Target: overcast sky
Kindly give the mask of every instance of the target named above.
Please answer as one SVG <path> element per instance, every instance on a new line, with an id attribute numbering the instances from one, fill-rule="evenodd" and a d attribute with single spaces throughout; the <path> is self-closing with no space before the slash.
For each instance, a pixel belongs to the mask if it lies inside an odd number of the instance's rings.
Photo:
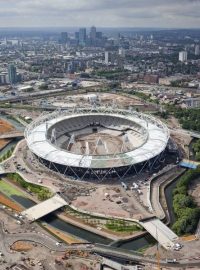
<path id="1" fill-rule="evenodd" d="M 95 25 L 101 27 L 155 27 L 178 28 L 200 28 L 200 0 L 0 0 L 0 27 L 44 27 L 53 26 L 57 27 L 62 26 L 87 26 Z"/>

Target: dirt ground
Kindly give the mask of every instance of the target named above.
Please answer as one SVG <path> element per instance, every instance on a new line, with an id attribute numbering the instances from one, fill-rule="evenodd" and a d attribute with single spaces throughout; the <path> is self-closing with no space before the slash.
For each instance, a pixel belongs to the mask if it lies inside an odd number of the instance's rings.
<path id="1" fill-rule="evenodd" d="M 18 212 L 21 212 L 23 210 L 21 206 L 11 200 L 2 194 L 0 192 L 0 203 Z"/>
<path id="2" fill-rule="evenodd" d="M 115 202 L 120 199 L 120 194 L 118 193 L 113 189 L 107 187 L 101 186 L 103 187 L 98 187 L 95 192 L 91 193 L 90 196 L 79 196 L 74 202 L 73 200 L 73 205 L 84 210 L 98 213 L 111 215 L 116 216 L 125 217 L 129 217 L 129 215 L 127 211 L 123 210 L 121 206 Z M 109 194 L 109 197 L 106 198 L 105 194 Z"/>
<path id="3" fill-rule="evenodd" d="M 129 202 L 129 197 L 127 197 L 126 193 L 122 192 L 121 193 L 122 189 L 120 185 L 118 189 L 118 187 L 104 186 L 99 186 L 97 189 L 88 196 L 80 196 L 75 199 L 72 204 L 76 207 L 90 212 L 104 214 L 104 215 L 115 216 L 121 217 L 128 218 L 132 217 L 136 219 L 139 219 L 141 214 L 140 210 L 135 205 L 134 209 L 131 205 L 131 202 Z M 130 207 L 131 209 L 131 215 L 130 212 Z"/>
<path id="4" fill-rule="evenodd" d="M 2 119 L 0 119 L 0 133 L 2 134 L 13 130 L 14 128 L 11 124 L 6 121 Z"/>
<path id="5" fill-rule="evenodd" d="M 156 109 L 154 105 L 150 105 L 145 103 L 146 102 L 140 101 L 137 97 L 131 96 L 124 96 L 116 94 L 104 93 L 91 93 L 87 94 L 68 95 L 64 96 L 52 97 L 47 98 L 47 102 L 55 106 L 61 107 L 65 107 L 66 105 L 70 107 L 78 106 L 79 107 L 85 106 L 87 104 L 92 104 L 91 100 L 92 100 L 91 96 L 97 96 L 97 103 L 102 105 L 111 106 L 117 104 L 117 107 L 122 108 L 127 108 L 132 107 L 137 108 L 142 111 L 155 111 Z M 33 101 L 33 104 L 38 106 L 39 105 L 41 100 L 37 100 Z"/>
<path id="6" fill-rule="evenodd" d="M 0 119 L 0 134 L 6 133 L 11 131 L 15 129 L 14 128 L 11 124 L 6 121 L 2 119 Z M 3 139 L 1 140 L 0 141 L 0 149 L 7 145 L 9 142 L 9 140 L 5 140 Z"/>
<path id="7" fill-rule="evenodd" d="M 31 243 L 23 242 L 24 241 L 19 241 L 15 243 L 11 246 L 12 251 L 13 250 L 19 252 L 32 250 L 34 247 Z"/>
<path id="8" fill-rule="evenodd" d="M 99 263 L 97 261 L 93 260 L 89 260 L 80 258 L 73 257 L 69 259 L 64 263 L 66 268 L 64 269 L 73 270 L 99 270 Z"/>

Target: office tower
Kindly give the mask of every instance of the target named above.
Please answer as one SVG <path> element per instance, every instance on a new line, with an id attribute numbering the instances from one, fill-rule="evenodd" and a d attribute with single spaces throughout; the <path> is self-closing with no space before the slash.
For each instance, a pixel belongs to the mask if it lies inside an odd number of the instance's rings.
<path id="1" fill-rule="evenodd" d="M 11 84 L 15 84 L 17 82 L 17 78 L 16 67 L 15 66 L 11 64 L 10 66 L 9 64 L 8 71 L 9 83 Z"/>
<path id="2" fill-rule="evenodd" d="M 78 40 L 79 40 L 79 32 L 75 32 L 75 39 Z"/>
<path id="3" fill-rule="evenodd" d="M 125 50 L 122 48 L 120 48 L 119 51 L 119 55 L 124 58 L 125 56 Z"/>
<path id="4" fill-rule="evenodd" d="M 68 33 L 66 32 L 62 32 L 61 35 L 61 44 L 66 44 L 68 40 Z"/>
<path id="5" fill-rule="evenodd" d="M 183 51 L 179 52 L 179 61 L 183 62 L 187 62 L 187 51 Z"/>
<path id="6" fill-rule="evenodd" d="M 109 64 L 109 63 L 111 60 L 111 56 L 110 52 L 106 51 L 105 52 L 105 64 Z"/>
<path id="7" fill-rule="evenodd" d="M 196 56 L 200 55 L 200 46 L 198 45 L 196 45 L 195 48 L 195 54 Z"/>
<path id="8" fill-rule="evenodd" d="M 103 35 L 102 36 L 102 32 L 96 32 L 96 38 L 98 39 L 102 39 Z"/>
<path id="9" fill-rule="evenodd" d="M 86 44 L 86 28 L 80 28 L 79 31 L 79 45 L 85 46 L 84 45 Z"/>
<path id="10" fill-rule="evenodd" d="M 90 32 L 90 38 L 93 42 L 96 38 L 96 27 L 94 26 L 92 26 Z"/>

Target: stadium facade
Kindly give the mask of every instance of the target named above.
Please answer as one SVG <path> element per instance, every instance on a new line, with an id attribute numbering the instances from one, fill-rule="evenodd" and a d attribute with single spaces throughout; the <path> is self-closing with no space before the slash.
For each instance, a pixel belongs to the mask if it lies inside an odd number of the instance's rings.
<path id="1" fill-rule="evenodd" d="M 164 161 L 164 155 L 170 137 L 168 128 L 158 119 L 148 115 L 131 110 L 126 110 L 100 107 L 94 108 L 73 108 L 63 111 L 59 110 L 49 114 L 44 114 L 30 124 L 25 131 L 25 136 L 29 150 L 37 157 L 39 161 L 49 169 L 65 175 L 74 179 L 83 180 L 95 180 L 102 181 L 106 179 L 118 178 L 122 180 L 125 177 L 145 171 L 152 171 L 161 166 Z M 104 134 L 114 133 L 121 141 L 121 145 L 116 147 L 116 150 L 110 151 L 107 143 L 97 135 L 99 130 L 103 130 Z M 96 141 L 91 151 L 87 138 L 87 134 L 94 134 L 96 137 Z M 74 147 L 77 138 L 84 135 L 84 141 L 81 142 L 84 147 Z"/>

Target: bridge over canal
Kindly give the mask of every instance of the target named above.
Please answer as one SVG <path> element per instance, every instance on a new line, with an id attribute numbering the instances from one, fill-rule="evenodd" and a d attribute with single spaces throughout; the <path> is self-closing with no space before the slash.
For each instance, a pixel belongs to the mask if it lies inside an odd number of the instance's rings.
<path id="1" fill-rule="evenodd" d="M 58 209 L 62 208 L 62 207 L 67 205 L 67 203 L 60 195 L 56 194 L 51 198 L 32 207 L 28 209 L 23 211 L 21 214 L 24 216 L 31 222 L 35 221 Z"/>

